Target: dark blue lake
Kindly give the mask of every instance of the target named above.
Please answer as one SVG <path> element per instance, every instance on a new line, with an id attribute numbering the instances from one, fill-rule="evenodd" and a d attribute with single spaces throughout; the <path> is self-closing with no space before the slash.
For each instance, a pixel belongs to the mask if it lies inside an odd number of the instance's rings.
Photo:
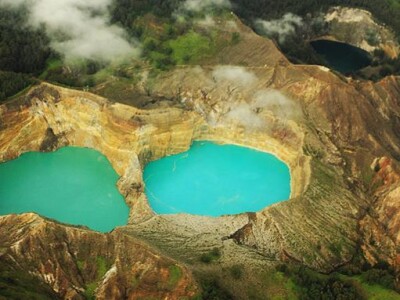
<path id="1" fill-rule="evenodd" d="M 345 43 L 338 42 L 326 40 L 317 40 L 311 42 L 311 45 L 314 49 L 327 63 L 329 67 L 342 73 L 345 74 L 356 71 L 370 65 L 372 59 L 369 53 L 361 49 Z"/>

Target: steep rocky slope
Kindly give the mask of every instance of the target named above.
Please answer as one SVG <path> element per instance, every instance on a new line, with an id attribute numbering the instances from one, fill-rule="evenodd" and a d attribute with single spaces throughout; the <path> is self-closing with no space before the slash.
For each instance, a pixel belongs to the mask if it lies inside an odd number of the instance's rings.
<path id="1" fill-rule="evenodd" d="M 78 292 L 94 279 L 95 270 L 81 275 L 76 267 L 69 274 L 59 273 L 70 263 L 67 245 L 72 244 L 80 260 L 88 260 L 91 255 L 107 257 L 111 265 L 118 259 L 128 259 L 118 271 L 124 282 L 138 270 L 135 255 L 128 257 L 117 249 L 146 248 L 138 261 L 146 259 L 151 250 L 138 244 L 128 236 L 139 237 L 175 258 L 189 262 L 213 247 L 222 248 L 222 264 L 231 265 L 237 260 L 264 267 L 274 261 L 295 260 L 321 272 L 328 272 L 351 261 L 360 252 L 372 264 L 384 260 L 399 270 L 398 213 L 399 206 L 398 175 L 400 152 L 400 86 L 398 77 L 388 77 L 377 83 L 357 81 L 339 77 L 324 67 L 291 65 L 279 52 L 271 42 L 258 36 L 238 22 L 236 29 L 242 34 L 240 42 L 223 50 L 215 59 L 206 61 L 202 66 L 181 66 L 160 75 L 151 84 L 151 97 L 174 99 L 177 104 L 173 107 L 160 106 L 145 110 L 114 103 L 93 94 L 58 87 L 43 83 L 15 101 L 0 106 L 0 161 L 16 158 L 25 151 L 50 151 L 66 145 L 95 148 L 105 154 L 121 177 L 118 186 L 131 210 L 129 224 L 107 235 L 57 224 L 32 215 L 1 217 L 7 229 L 1 233 L 3 260 L 8 257 L 9 268 L 27 269 L 18 261 L 25 259 L 11 244 L 30 240 L 20 234 L 29 232 L 38 240 L 24 247 L 24 256 L 35 258 L 35 242 L 53 240 L 43 244 L 42 248 L 61 245 L 51 256 L 47 250 L 40 255 L 53 266 L 49 270 L 34 261 L 33 271 L 63 297 L 70 290 Z M 153 213 L 144 194 L 142 170 L 147 161 L 186 150 L 194 139 L 244 145 L 273 153 L 287 163 L 291 170 L 291 199 L 266 208 L 259 212 L 214 218 L 184 215 L 159 216 Z M 186 278 L 168 297 L 192 294 L 190 274 Z M 96 291 L 100 295 L 107 290 L 115 299 L 123 292 L 105 281 Z M 148 267 L 157 270 L 158 262 L 152 259 Z M 58 236 L 65 236 L 69 243 L 63 244 Z M 115 271 L 110 266 L 111 279 Z"/>
<path id="2" fill-rule="evenodd" d="M 95 296 L 99 299 L 137 299 L 141 297 L 152 297 L 168 299 L 179 299 L 196 295 L 197 287 L 190 274 L 184 267 L 158 253 L 130 237 L 115 231 L 109 234 L 100 234 L 89 230 L 64 226 L 41 218 L 34 214 L 24 214 L 19 216 L 12 215 L 0 218 L 0 224 L 2 231 L 0 238 L 2 249 L 0 255 L 2 266 L 10 270 L 28 273 L 33 278 L 39 278 L 51 287 L 58 297 L 65 299 L 82 299 Z"/>
<path id="3" fill-rule="evenodd" d="M 390 29 L 376 21 L 371 13 L 365 10 L 347 7 L 332 7 L 326 14 L 324 18 L 329 27 L 328 34 L 325 38 L 341 41 L 359 47 L 372 54 L 374 50 L 381 49 L 390 57 L 395 58 L 399 55 L 399 46 L 394 33 Z"/>

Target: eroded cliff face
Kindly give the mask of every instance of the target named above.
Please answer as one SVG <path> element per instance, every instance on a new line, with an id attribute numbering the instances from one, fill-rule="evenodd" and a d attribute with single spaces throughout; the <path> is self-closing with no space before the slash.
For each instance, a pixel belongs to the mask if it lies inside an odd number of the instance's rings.
<path id="1" fill-rule="evenodd" d="M 372 265 L 384 261 L 395 267 L 398 273 L 400 270 L 400 255 L 399 251 L 400 239 L 400 208 L 399 204 L 400 198 L 400 177 L 398 165 L 394 164 L 392 159 L 385 157 L 375 159 L 371 166 L 374 175 L 370 177 L 370 189 L 373 194 L 374 205 L 370 209 L 370 210 L 360 221 L 361 234 L 363 235 L 363 241 L 361 246 L 366 258 Z"/>
<path id="2" fill-rule="evenodd" d="M 39 278 L 53 289 L 60 298 L 67 299 L 82 299 L 94 297 L 98 299 L 137 299 L 141 297 L 154 297 L 160 299 L 180 299 L 193 296 L 199 291 L 188 270 L 174 261 L 158 253 L 134 239 L 117 231 L 107 234 L 101 234 L 89 230 L 64 226 L 42 218 L 34 214 L 23 214 L 19 216 L 13 215 L 0 217 L 0 225 L 1 229 L 0 240 L 2 249 L 0 255 L 2 266 L 15 271 L 25 272 L 34 278 Z"/>
<path id="3" fill-rule="evenodd" d="M 108 235 L 85 231 L 85 235 L 94 235 L 88 241 L 88 248 L 95 247 L 97 238 L 106 244 L 115 243 L 126 249 L 130 248 L 129 236 L 137 236 L 179 259 L 188 261 L 214 246 L 223 249 L 222 264 L 231 266 L 237 259 L 253 264 L 263 264 L 260 254 L 269 261 L 294 260 L 320 271 L 327 272 L 351 261 L 360 249 L 369 262 L 386 261 L 395 267 L 399 267 L 398 221 L 395 216 L 400 206 L 398 200 L 398 179 L 391 179 L 389 184 L 373 178 L 381 176 L 384 169 L 391 165 L 390 178 L 396 178 L 400 155 L 400 87 L 398 77 L 388 77 L 377 83 L 356 81 L 340 78 L 324 67 L 291 65 L 268 40 L 259 37 L 247 29 L 241 29 L 241 40 L 238 44 L 223 50 L 214 61 L 202 66 L 182 66 L 160 75 L 152 84 L 152 96 L 176 99 L 177 106 L 143 110 L 116 103 L 89 93 L 62 88 L 43 83 L 16 101 L 0 106 L 0 161 L 16 158 L 25 151 L 50 151 L 66 145 L 95 148 L 106 155 L 121 178 L 117 184 L 131 210 L 129 224 Z M 234 143 L 273 153 L 289 165 L 291 172 L 291 199 L 266 208 L 259 212 L 214 218 L 186 215 L 159 216 L 153 213 L 147 202 L 142 177 L 142 170 L 145 162 L 188 149 L 193 140 L 209 140 L 221 143 Z M 30 216 L 1 218 L 9 225 L 9 232 L 18 236 L 20 230 L 31 230 L 31 217 L 41 224 L 62 230 L 75 243 L 74 229 Z M 66 284 L 65 290 L 71 289 L 80 279 L 77 271 Z M 55 255 L 48 259 L 55 265 L 65 263 Z M 46 274 L 43 268 L 36 267 L 37 275 Z M 7 253 L 14 250 L 10 244 L 4 248 Z M 81 257 L 90 257 L 90 253 L 82 250 Z M 55 269 L 51 269 L 52 278 L 57 278 Z M 391 164 L 380 161 L 385 156 Z M 16 267 L 14 260 L 10 260 L 10 266 Z M 38 230 L 38 239 L 45 233 Z M 59 252 L 66 256 L 66 247 Z M 127 268 L 136 262 L 127 261 Z M 34 251 L 27 245 L 25 252 Z M 381 167 L 370 167 L 374 162 Z"/>
<path id="4" fill-rule="evenodd" d="M 381 49 L 391 58 L 396 58 L 399 53 L 399 46 L 396 40 L 395 35 L 391 30 L 375 21 L 371 13 L 365 10 L 347 7 L 332 7 L 324 17 L 329 26 L 328 34 L 325 38 L 343 42 L 356 46 L 372 54 L 374 50 Z"/>

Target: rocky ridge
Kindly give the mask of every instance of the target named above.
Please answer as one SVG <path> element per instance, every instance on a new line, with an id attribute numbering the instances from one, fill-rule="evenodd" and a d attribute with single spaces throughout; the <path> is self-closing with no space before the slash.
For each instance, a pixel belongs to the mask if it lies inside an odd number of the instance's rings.
<path id="1" fill-rule="evenodd" d="M 90 230 L 61 225 L 42 218 L 34 214 L 23 214 L 18 216 L 11 215 L 0 218 L 0 225 L 3 231 L 11 235 L 1 235 L 0 239 L 2 247 L 0 255 L 2 266 L 14 271 L 25 272 L 34 278 L 39 278 L 53 289 L 57 296 L 63 299 L 82 299 L 94 297 L 98 299 L 137 299 L 141 297 L 153 297 L 167 299 L 180 299 L 193 296 L 199 291 L 188 269 L 174 261 L 161 255 L 142 243 L 128 236 L 117 231 L 107 234 L 101 234 Z"/>
<path id="2" fill-rule="evenodd" d="M 143 110 L 115 103 L 89 93 L 62 88 L 43 83 L 18 100 L 0 107 L 0 161 L 16 158 L 25 151 L 50 151 L 66 145 L 95 148 L 105 154 L 121 177 L 117 185 L 131 209 L 129 224 L 115 231 L 128 236 L 139 237 L 172 256 L 188 261 L 210 248 L 217 247 L 223 249 L 223 263 L 230 265 L 235 255 L 244 261 L 262 265 L 262 257 L 269 261 L 294 260 L 322 272 L 329 272 L 352 261 L 355 256 L 360 254 L 371 264 L 383 260 L 399 270 L 398 220 L 395 216 L 398 209 L 398 181 L 396 175 L 400 157 L 400 94 L 399 77 L 388 77 L 376 83 L 368 81 L 354 81 L 340 77 L 323 67 L 291 65 L 269 41 L 258 36 L 246 28 L 241 31 L 241 42 L 218 53 L 228 65 L 220 65 L 220 59 L 200 66 L 182 66 L 160 75 L 152 86 L 152 95 L 177 99 L 180 106 Z M 234 143 L 273 153 L 288 164 L 291 170 L 291 199 L 266 208 L 259 212 L 213 218 L 186 215 L 162 216 L 154 214 L 148 204 L 143 189 L 142 169 L 146 162 L 188 149 L 193 140 L 209 140 L 221 143 Z M 25 218 L 3 217 L 0 219 L 15 223 L 21 228 L 30 227 Z M 11 237 L 19 235 L 12 225 L 8 232 Z M 223 70 L 240 75 L 227 77 Z M 382 176 L 391 180 L 378 180 Z M 51 225 L 66 229 L 64 225 Z M 268 55 L 251 55 L 264 52 Z"/>
<path id="3" fill-rule="evenodd" d="M 399 53 L 399 46 L 394 34 L 390 29 L 383 25 L 376 22 L 370 12 L 358 8 L 342 7 L 332 7 L 326 14 L 324 18 L 329 27 L 327 36 L 321 37 L 350 44 L 360 48 L 372 54 L 374 50 L 381 49 L 391 58 L 396 58 Z"/>

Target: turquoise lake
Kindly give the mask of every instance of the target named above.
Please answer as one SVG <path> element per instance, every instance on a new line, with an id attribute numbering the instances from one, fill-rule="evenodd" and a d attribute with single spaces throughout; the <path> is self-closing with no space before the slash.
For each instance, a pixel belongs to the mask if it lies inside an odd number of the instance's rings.
<path id="1" fill-rule="evenodd" d="M 119 177 L 106 157 L 95 150 L 73 147 L 66 147 L 50 153 L 29 152 L 14 160 L 0 164 L 0 215 L 15 213 L 35 212 L 46 217 L 55 219 L 61 222 L 77 225 L 85 225 L 92 229 L 103 232 L 107 232 L 118 226 L 127 224 L 129 210 L 122 196 L 117 189 L 116 184 Z"/>
<path id="2" fill-rule="evenodd" d="M 185 213 L 210 216 L 217 216 L 247 212 L 256 212 L 274 203 L 288 199 L 290 195 L 290 172 L 288 166 L 273 155 L 248 148 L 232 145 L 219 145 L 209 142 L 194 142 L 190 149 L 186 152 L 170 156 L 148 163 L 144 170 L 145 192 L 149 200 L 150 205 L 157 214 L 166 214 Z"/>

